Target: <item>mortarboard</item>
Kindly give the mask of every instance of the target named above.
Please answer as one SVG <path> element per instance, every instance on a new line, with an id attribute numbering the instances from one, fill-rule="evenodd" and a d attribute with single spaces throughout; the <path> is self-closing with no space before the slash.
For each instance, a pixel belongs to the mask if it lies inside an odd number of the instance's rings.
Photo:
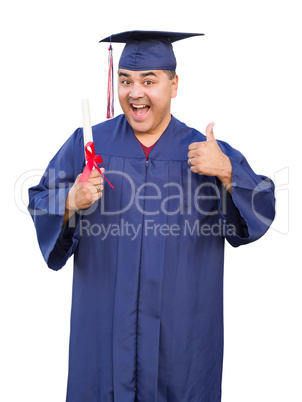
<path id="1" fill-rule="evenodd" d="M 176 60 L 171 43 L 194 36 L 204 35 L 199 33 L 183 33 L 175 32 L 153 31 L 129 31 L 109 36 L 99 42 L 111 42 L 126 43 L 119 62 L 119 68 L 137 71 L 156 70 L 176 70 Z"/>
<path id="2" fill-rule="evenodd" d="M 176 70 L 176 59 L 173 50 L 172 43 L 176 41 L 188 38 L 194 36 L 200 36 L 204 34 L 200 33 L 185 33 L 177 32 L 155 31 L 128 31 L 117 34 L 114 34 L 101 40 L 100 42 L 109 42 L 109 66 L 108 89 L 107 95 L 108 99 L 107 114 L 107 118 L 113 117 L 113 73 L 112 50 L 111 43 L 124 43 L 126 44 L 119 60 L 119 68 L 134 71 L 159 70 Z"/>

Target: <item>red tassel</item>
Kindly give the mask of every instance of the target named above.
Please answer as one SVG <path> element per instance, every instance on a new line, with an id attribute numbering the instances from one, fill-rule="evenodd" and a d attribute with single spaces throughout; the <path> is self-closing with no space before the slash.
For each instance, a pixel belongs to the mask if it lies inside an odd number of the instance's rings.
<path id="1" fill-rule="evenodd" d="M 112 49 L 111 43 L 108 49 L 109 51 L 108 65 L 109 65 L 108 77 L 107 98 L 107 116 L 106 114 L 107 119 L 115 117 L 114 116 L 114 96 L 113 75 L 113 58 Z"/>

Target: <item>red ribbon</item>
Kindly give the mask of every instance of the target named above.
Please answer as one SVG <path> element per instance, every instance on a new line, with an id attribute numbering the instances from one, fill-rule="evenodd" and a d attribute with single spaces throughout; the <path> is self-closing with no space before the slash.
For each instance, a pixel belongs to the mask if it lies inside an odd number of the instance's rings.
<path id="1" fill-rule="evenodd" d="M 102 159 L 101 155 L 95 155 L 95 147 L 93 142 L 88 142 L 85 146 L 85 150 L 86 166 L 80 177 L 79 182 L 83 182 L 84 187 L 86 183 L 89 179 L 94 166 L 99 172 L 100 172 L 102 176 L 108 183 L 111 187 L 113 189 L 115 188 L 114 187 L 108 180 L 104 175 L 100 169 L 97 164 L 103 163 L 103 159 Z"/>

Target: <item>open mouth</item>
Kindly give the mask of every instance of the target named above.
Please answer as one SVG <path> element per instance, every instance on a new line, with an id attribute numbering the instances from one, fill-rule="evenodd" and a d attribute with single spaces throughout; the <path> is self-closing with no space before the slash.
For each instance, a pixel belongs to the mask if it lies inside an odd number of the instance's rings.
<path id="1" fill-rule="evenodd" d="M 143 104 L 131 104 L 131 109 L 135 117 L 140 118 L 144 117 L 148 112 L 150 108 L 150 106 Z"/>

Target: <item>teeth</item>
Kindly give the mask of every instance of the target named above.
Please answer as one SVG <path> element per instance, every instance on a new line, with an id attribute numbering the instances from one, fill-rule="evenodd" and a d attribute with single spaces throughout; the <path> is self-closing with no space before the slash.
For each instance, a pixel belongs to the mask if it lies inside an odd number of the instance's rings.
<path id="1" fill-rule="evenodd" d="M 131 105 L 135 108 L 139 108 L 137 109 L 142 108 L 146 107 L 146 105 L 133 105 L 135 104 Z"/>

